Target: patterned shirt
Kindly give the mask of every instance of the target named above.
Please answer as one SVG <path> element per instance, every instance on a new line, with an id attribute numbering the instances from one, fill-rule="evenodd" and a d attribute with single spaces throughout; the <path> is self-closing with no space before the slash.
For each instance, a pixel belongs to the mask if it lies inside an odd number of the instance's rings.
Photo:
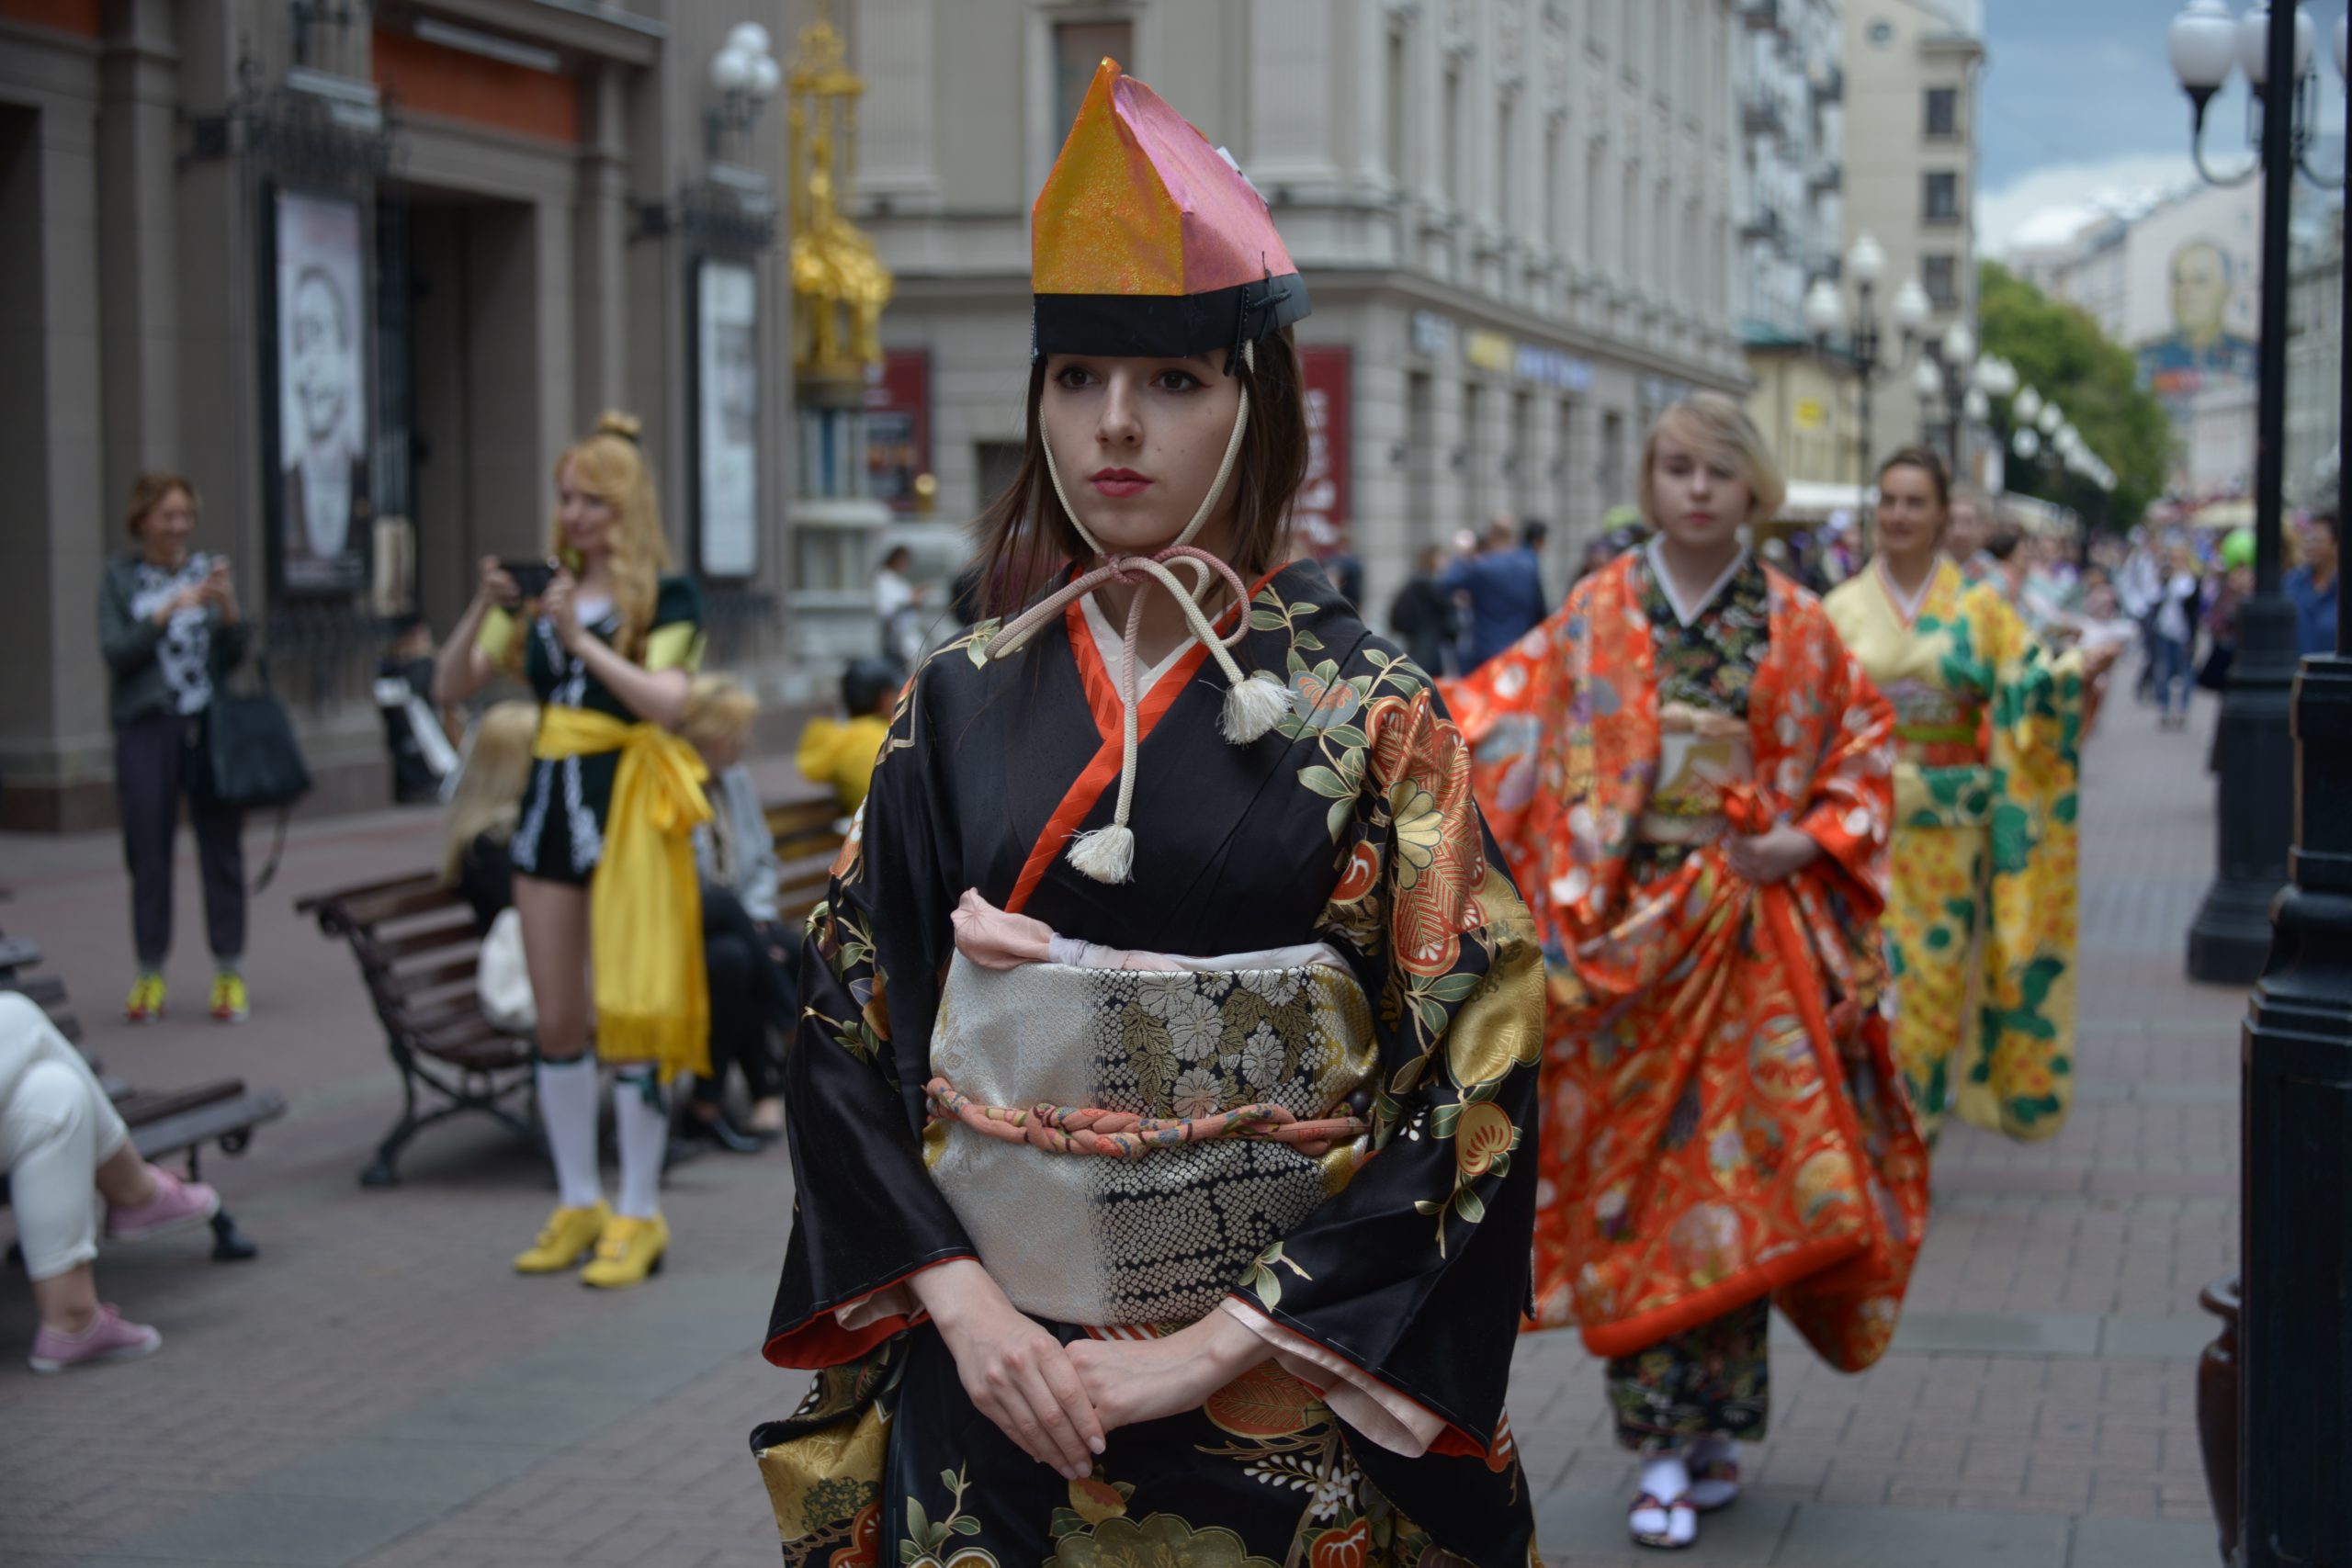
<path id="1" fill-rule="evenodd" d="M 201 713 L 209 705 L 212 691 L 210 666 L 211 623 L 209 611 L 199 608 L 183 608 L 173 616 L 156 646 L 156 661 L 176 713 L 185 716 Z M 185 588 L 203 585 L 210 569 L 210 558 L 202 552 L 191 552 L 179 570 L 168 570 L 143 560 L 137 563 L 130 613 L 140 620 L 151 620 L 164 603 Z"/>

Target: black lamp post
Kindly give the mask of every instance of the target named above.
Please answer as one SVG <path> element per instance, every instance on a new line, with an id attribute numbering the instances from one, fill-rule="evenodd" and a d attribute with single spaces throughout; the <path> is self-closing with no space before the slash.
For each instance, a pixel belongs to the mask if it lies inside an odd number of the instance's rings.
<path id="1" fill-rule="evenodd" d="M 2289 193 L 2317 121 L 2312 25 L 2298 7 L 2285 5 L 2234 24 L 2219 0 L 2194 0 L 2173 24 L 2172 56 L 2201 125 L 2206 103 L 2229 73 L 2223 45 L 2233 41 L 2258 94 L 2269 84 L 2262 122 L 2260 168 L 2265 179 L 2256 596 L 2245 604 L 2224 727 L 2223 876 L 2191 937 L 2191 955 L 2235 956 L 2234 902 L 2252 892 L 2259 859 L 2273 835 L 2284 852 L 2291 805 L 2292 856 L 2279 855 L 2274 925 L 2242 1035 L 2241 1433 L 2235 1561 L 2248 1568 L 2346 1568 L 2352 1563 L 2352 1491 L 2344 1481 L 2352 1446 L 2352 643 L 2340 618 L 2335 654 L 2310 657 L 2295 675 L 2295 615 L 2279 594 Z M 2352 499 L 2352 476 L 2339 470 L 2339 502 Z M 2232 749 L 2259 752 L 2237 765 L 2233 800 Z M 2338 74 L 2345 73 L 2345 29 L 2335 39 Z"/>
<path id="2" fill-rule="evenodd" d="M 1890 309 L 1900 335 L 1900 354 L 1891 358 L 1882 355 L 1882 332 L 1874 300 L 1887 261 L 1883 248 L 1867 232 L 1857 239 L 1844 261 L 1845 275 L 1855 284 L 1854 310 L 1850 317 L 1838 285 L 1826 276 L 1815 279 L 1803 302 L 1804 316 L 1824 357 L 1829 356 L 1831 337 L 1842 326 L 1848 333 L 1848 360 L 1858 382 L 1858 521 L 1867 516 L 1873 459 L 1871 392 L 1875 382 L 1910 360 L 1921 329 L 1930 314 L 1931 303 L 1916 278 L 1906 279 L 1895 291 Z"/>
<path id="3" fill-rule="evenodd" d="M 2286 882 L 2295 770 L 2290 705 L 2296 668 L 2295 613 L 2281 591 L 2287 319 L 2290 275 L 2289 221 L 2293 180 L 2317 131 L 2317 76 L 2312 69 L 2314 28 L 2299 6 L 2255 6 L 2241 21 L 2219 0 L 2190 0 L 2172 24 L 2169 40 L 2173 67 L 2193 104 L 2192 146 L 2199 172 L 2212 184 L 2242 184 L 2259 175 L 2264 182 L 2257 434 L 2256 586 L 2240 608 L 2237 651 L 2222 702 L 2219 742 L 2219 869 L 2188 934 L 2188 971 L 2198 980 L 2245 986 L 2261 976 L 2271 943 L 2270 905 Z M 2247 168 L 2218 175 L 2206 164 L 2201 137 L 2208 103 L 2241 63 L 2261 106 L 2259 155 Z"/>

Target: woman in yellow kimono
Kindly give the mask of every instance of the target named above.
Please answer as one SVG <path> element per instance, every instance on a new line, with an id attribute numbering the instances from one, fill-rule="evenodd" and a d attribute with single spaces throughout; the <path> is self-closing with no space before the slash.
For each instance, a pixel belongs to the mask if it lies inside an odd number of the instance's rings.
<path id="1" fill-rule="evenodd" d="M 1992 583 L 1972 584 L 1939 547 L 1950 516 L 1949 481 L 1939 458 L 1920 448 L 1898 451 L 1879 471 L 1878 552 L 1868 567 L 1827 595 L 1826 607 L 1840 637 L 1896 710 L 1895 835 L 1885 927 L 1898 1000 L 1893 1039 L 1922 1127 L 1932 1135 L 1947 1111 L 2020 1140 L 2048 1139 L 2060 1129 L 2071 1100 L 2076 940 L 2077 770 L 2086 672 L 2080 653 L 2052 660 Z"/>

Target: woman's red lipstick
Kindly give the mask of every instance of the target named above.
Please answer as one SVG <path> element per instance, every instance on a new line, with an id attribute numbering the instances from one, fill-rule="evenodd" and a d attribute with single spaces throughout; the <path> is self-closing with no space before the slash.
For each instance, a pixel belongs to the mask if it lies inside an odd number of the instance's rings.
<path id="1" fill-rule="evenodd" d="M 1146 477 L 1124 468 L 1106 468 L 1090 476 L 1091 482 L 1102 494 L 1113 497 L 1131 497 L 1140 493 L 1154 481 Z"/>

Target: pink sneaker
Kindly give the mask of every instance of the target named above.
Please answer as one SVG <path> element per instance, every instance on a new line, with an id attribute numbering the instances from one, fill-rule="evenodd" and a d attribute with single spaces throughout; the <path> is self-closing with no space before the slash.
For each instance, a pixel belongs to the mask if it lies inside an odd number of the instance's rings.
<path id="1" fill-rule="evenodd" d="M 70 1336 L 44 1326 L 38 1331 L 28 1360 L 32 1372 L 43 1374 L 56 1373 L 78 1366 L 143 1358 L 159 1350 L 163 1339 L 156 1329 L 125 1321 L 112 1303 L 101 1303 L 92 1325 L 81 1334 Z"/>
<path id="2" fill-rule="evenodd" d="M 115 1241 L 134 1242 L 180 1230 L 208 1220 L 219 1212 L 221 1203 L 216 1191 L 205 1183 L 186 1181 L 162 1168 L 151 1165 L 149 1169 L 155 1182 L 155 1193 L 147 1202 L 128 1208 L 109 1207 L 107 1224 L 107 1236 Z"/>

